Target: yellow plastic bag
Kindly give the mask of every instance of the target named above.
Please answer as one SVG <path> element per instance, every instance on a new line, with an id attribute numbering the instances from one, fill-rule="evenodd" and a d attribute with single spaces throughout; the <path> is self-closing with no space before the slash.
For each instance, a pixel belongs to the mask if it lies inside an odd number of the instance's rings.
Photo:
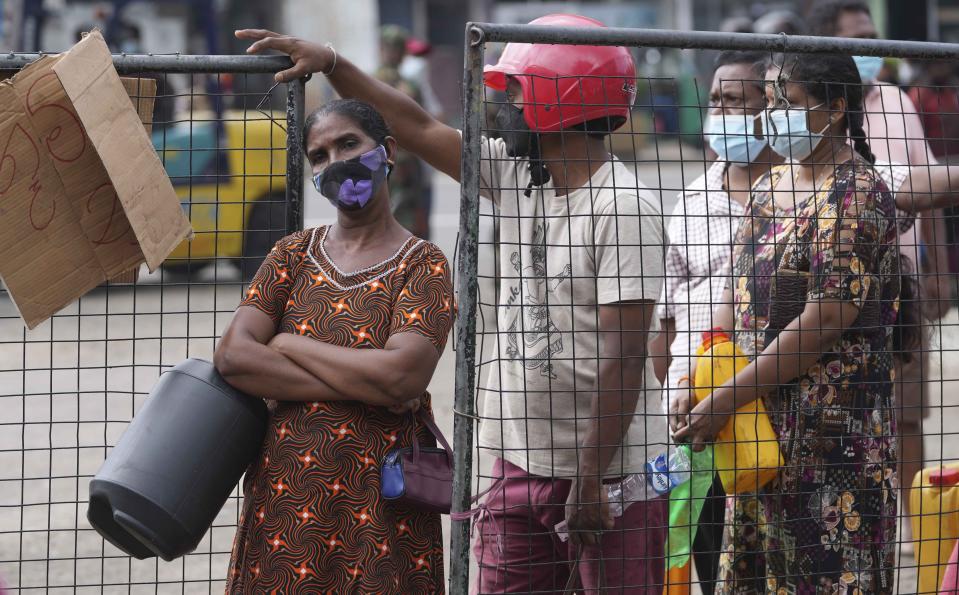
<path id="1" fill-rule="evenodd" d="M 727 494 L 751 493 L 756 492 L 775 478 L 783 462 L 777 438 L 762 400 L 758 399 L 737 410 L 728 423 L 718 434 L 714 447 L 715 465 Z M 703 342 L 697 351 L 698 359 L 693 384 L 696 403 L 706 398 L 712 391 L 725 383 L 748 364 L 748 360 L 725 333 L 716 330 L 704 333 Z"/>

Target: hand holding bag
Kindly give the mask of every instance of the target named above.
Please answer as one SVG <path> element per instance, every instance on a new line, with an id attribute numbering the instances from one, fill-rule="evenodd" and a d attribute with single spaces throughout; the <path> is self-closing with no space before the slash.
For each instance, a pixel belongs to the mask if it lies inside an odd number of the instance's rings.
<path id="1" fill-rule="evenodd" d="M 452 494 L 453 460 L 451 448 L 429 414 L 422 409 L 413 418 L 414 422 L 418 418 L 444 448 L 422 447 L 415 438 L 412 447 L 397 448 L 387 453 L 381 466 L 381 494 L 385 500 L 401 502 L 422 511 L 449 514 L 451 510 Z"/>
<path id="2" fill-rule="evenodd" d="M 727 494 L 754 493 L 777 477 L 780 468 L 784 463 L 777 437 L 762 399 L 758 398 L 738 409 L 716 437 L 714 447 L 715 466 Z M 694 382 L 696 403 L 702 401 L 716 388 L 721 386 L 748 365 L 748 360 L 724 331 L 714 329 L 705 333 L 703 343 L 697 351 L 698 359 Z"/>

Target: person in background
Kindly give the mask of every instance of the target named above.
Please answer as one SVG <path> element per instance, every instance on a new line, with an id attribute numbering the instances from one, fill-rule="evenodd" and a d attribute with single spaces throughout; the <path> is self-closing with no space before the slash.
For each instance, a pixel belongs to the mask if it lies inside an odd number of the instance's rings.
<path id="1" fill-rule="evenodd" d="M 915 103 L 929 139 L 929 145 L 936 158 L 947 163 L 954 162 L 959 156 L 959 91 L 957 87 L 959 83 L 954 64 L 945 60 L 927 62 L 909 91 L 909 96 Z M 959 231 L 956 227 L 956 209 L 949 209 L 948 235 L 950 272 L 959 272 Z"/>
<path id="2" fill-rule="evenodd" d="M 720 24 L 719 30 L 722 32 L 733 33 L 753 33 L 753 20 L 745 16 L 735 16 L 724 19 Z"/>
<path id="3" fill-rule="evenodd" d="M 768 60 L 766 52 L 726 51 L 717 56 L 710 94 L 710 109 L 704 129 L 706 140 L 719 156 L 704 175 L 690 184 L 680 196 L 670 220 L 664 289 L 656 310 L 662 330 L 651 342 L 650 353 L 654 359 L 657 375 L 664 384 L 672 429 L 678 429 L 676 412 L 691 400 L 689 376 L 702 333 L 714 327 L 713 311 L 727 283 L 734 236 L 754 183 L 784 159 L 769 148 L 765 139 L 753 126 L 766 103 L 763 80 Z M 895 195 L 899 228 L 908 229 L 914 220 L 914 213 L 939 208 L 957 198 L 950 191 L 950 179 L 959 181 L 959 171 L 917 169 L 913 178 L 907 166 L 877 162 L 876 171 Z M 722 484 L 717 480 L 706 499 L 693 547 L 693 554 L 700 586 L 705 595 L 712 595 L 721 549 L 725 504 Z"/>
<path id="4" fill-rule="evenodd" d="M 773 10 L 766 13 L 756 20 L 751 31 L 760 34 L 779 34 L 784 33 L 788 35 L 802 35 L 806 33 L 806 24 L 798 15 L 789 10 Z"/>
<path id="5" fill-rule="evenodd" d="M 740 226 L 733 244 L 732 281 L 714 316 L 715 326 L 734 332 L 735 342 L 751 363 L 689 411 L 678 410 L 676 440 L 689 440 L 697 451 L 713 440 L 735 410 L 762 397 L 787 459 L 776 480 L 740 506 L 738 495 L 729 510 L 717 589 L 723 594 L 784 593 L 871 593 L 885 595 L 893 592 L 896 521 L 896 441 L 892 386 L 894 352 L 906 358 L 918 342 L 912 278 L 900 274 L 901 257 L 896 244 L 897 230 L 894 199 L 872 166 L 874 159 L 863 130 L 860 76 L 852 58 L 841 55 L 791 55 L 767 71 L 767 110 L 762 115 L 762 129 L 771 149 L 789 162 L 775 167 L 753 186 L 748 215 Z"/>
<path id="6" fill-rule="evenodd" d="M 419 88 L 423 100 L 422 105 L 433 117 L 441 121 L 445 120 L 443 108 L 430 81 L 428 56 L 432 53 L 433 47 L 429 42 L 411 36 L 406 40 L 405 55 L 399 67 L 400 75 L 405 79 L 413 82 Z"/>
<path id="7" fill-rule="evenodd" d="M 391 197 L 394 215 L 400 223 L 415 235 L 424 239 L 429 239 L 430 231 L 429 227 L 431 191 L 430 170 L 417 156 L 404 148 L 400 148 L 397 157 L 391 180 L 393 188 Z M 386 25 L 381 28 L 380 41 L 380 65 L 374 75 L 379 80 L 402 92 L 419 104 L 423 105 L 423 95 L 421 87 L 414 81 L 404 77 L 400 69 L 406 55 L 406 47 L 409 36 L 406 30 L 396 25 Z"/>
<path id="8" fill-rule="evenodd" d="M 959 91 L 957 87 L 959 82 L 953 62 L 945 60 L 938 60 L 927 63 L 911 86 L 908 95 L 915 104 L 928 139 L 930 149 L 937 159 L 949 162 L 952 155 L 959 155 Z"/>
<path id="9" fill-rule="evenodd" d="M 764 82 L 768 52 L 724 51 L 717 56 L 709 97 L 709 111 L 704 129 L 707 143 L 719 157 L 700 178 L 689 184 L 680 196 L 671 216 L 667 234 L 670 241 L 666 254 L 664 287 L 656 311 L 662 330 L 653 340 L 650 347 L 660 380 L 664 383 L 667 411 L 687 410 L 691 401 L 690 373 L 702 333 L 714 327 L 713 313 L 727 285 L 733 238 L 748 201 L 752 185 L 769 171 L 772 162 L 780 162 L 781 158 L 770 150 L 765 139 L 757 135 L 759 114 L 766 105 Z M 726 503 L 722 484 L 717 475 L 703 508 L 693 546 L 693 553 L 697 576 L 704 595 L 712 595 L 721 551 Z M 674 431 L 680 428 L 672 414 L 669 420 Z"/>
<path id="10" fill-rule="evenodd" d="M 152 130 L 157 131 L 174 125 L 176 120 L 176 87 L 169 81 L 170 75 L 162 73 L 138 73 L 138 79 L 153 79 L 157 84 L 152 125 Z M 141 28 L 133 23 L 125 21 L 119 24 L 114 34 L 114 38 L 108 40 L 111 51 L 116 53 L 133 54 L 144 54 L 149 51 L 143 46 Z M 75 41 L 79 42 L 85 34 L 95 28 L 105 23 L 98 24 L 91 24 L 78 28 L 75 32 Z"/>
<path id="11" fill-rule="evenodd" d="M 398 71 L 406 56 L 407 48 L 407 42 L 410 36 L 408 31 L 404 28 L 398 25 L 393 25 L 385 25 L 380 28 L 380 45 L 379 49 L 380 59 L 380 68 L 386 68 Z"/>
<path id="12" fill-rule="evenodd" d="M 496 120 L 501 138 L 481 140 L 480 194 L 496 203 L 502 220 L 496 354 L 498 377 L 489 381 L 482 404 L 479 448 L 495 457 L 494 481 L 477 511 L 475 556 L 479 566 L 477 592 L 562 592 L 568 585 L 590 593 L 605 589 L 647 595 L 661 595 L 663 588 L 667 501 L 662 496 L 631 502 L 617 519 L 610 515 L 605 483 L 643 470 L 647 457 L 666 448 L 667 422 L 661 411 L 661 391 L 647 356 L 647 340 L 662 282 L 665 235 L 655 198 L 608 149 L 608 134 L 626 122 L 635 99 L 635 64 L 625 47 L 509 44 L 497 64 L 485 68 L 485 83 L 508 94 Z M 407 96 L 363 74 L 354 64 L 328 47 L 266 31 L 238 31 L 240 39 L 256 40 L 248 52 L 276 49 L 291 55 L 294 67 L 277 75 L 279 81 L 322 71 L 340 96 L 364 99 L 380 110 L 402 144 L 451 177 L 460 179 L 463 142 L 460 132 L 436 120 Z M 604 27 L 599 21 L 574 15 L 547 15 L 531 23 L 544 26 Z M 554 528 L 565 521 L 570 542 L 564 543 Z"/>
<path id="13" fill-rule="evenodd" d="M 418 88 L 421 94 L 423 107 L 437 120 L 446 121 L 443 107 L 435 93 L 429 74 L 429 62 L 427 58 L 434 48 L 429 42 L 411 36 L 407 39 L 405 56 L 399 68 L 400 76 L 413 82 Z M 428 225 L 432 210 L 434 186 L 432 182 L 435 171 L 427 162 L 421 160 L 421 164 L 424 169 L 423 182 L 425 205 L 424 209 Z M 430 232 L 427 224 L 425 232 Z"/>
<path id="14" fill-rule="evenodd" d="M 408 412 L 422 408 L 430 416 L 430 399 L 426 389 L 445 346 L 455 310 L 449 263 L 437 246 L 409 234 L 391 214 L 389 173 L 398 145 L 382 116 L 370 105 L 354 100 L 336 100 L 313 112 L 304 123 L 303 144 L 317 190 L 337 208 L 337 223 L 294 233 L 278 242 L 261 266 L 216 349 L 213 362 L 224 379 L 239 390 L 268 400 L 270 417 L 261 455 L 251 465 L 244 478 L 244 500 L 229 568 L 227 593 L 436 593 L 444 590 L 440 515 L 383 499 L 379 489 L 379 465 L 390 450 L 418 443 L 427 447 L 435 444 L 425 425 Z"/>
<path id="15" fill-rule="evenodd" d="M 912 100 L 898 87 L 878 82 L 877 77 L 883 64 L 880 57 L 855 57 L 864 87 L 863 108 L 865 115 L 864 129 L 873 152 L 878 160 L 900 163 L 915 167 L 934 165 L 937 161 L 926 141 L 926 133 Z M 951 307 L 951 287 L 949 281 L 947 239 L 943 212 L 939 210 L 920 215 L 919 223 L 900 237 L 900 249 L 917 267 L 920 281 L 919 290 L 922 311 L 928 320 L 939 320 Z M 908 486 L 923 466 L 922 421 L 929 411 L 927 382 L 930 366 L 931 332 L 922 332 L 921 336 L 920 355 L 905 363 L 897 360 L 897 405 L 899 417 L 901 476 L 903 485 Z M 813 5 L 807 19 L 814 35 L 869 39 L 878 38 L 878 32 L 872 19 L 869 5 L 863 0 L 821 0 Z M 903 522 L 903 541 L 909 550 L 910 522 Z M 909 513 L 909 497 L 904 497 L 901 502 L 905 512 Z"/>

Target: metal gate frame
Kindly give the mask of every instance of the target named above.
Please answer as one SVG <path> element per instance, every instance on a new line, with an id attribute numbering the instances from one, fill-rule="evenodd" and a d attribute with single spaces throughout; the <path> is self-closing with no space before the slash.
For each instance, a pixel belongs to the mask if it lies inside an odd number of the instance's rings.
<path id="1" fill-rule="evenodd" d="M 291 67 L 293 63 L 285 56 L 179 55 L 124 55 L 113 55 L 113 63 L 119 74 L 133 76 L 149 74 L 176 75 L 182 74 L 237 75 L 273 74 Z M 285 235 L 302 229 L 304 224 L 304 158 L 300 131 L 305 118 L 304 110 L 306 78 L 286 83 L 285 120 L 281 127 L 285 126 L 286 137 L 285 192 L 286 217 L 282 224 Z M 28 53 L 0 53 L 0 73 L 18 71 L 46 54 Z M 38 588 L 51 589 L 49 585 L 42 587 L 23 587 L 23 565 L 21 559 L 20 574 L 15 587 L 16 591 Z M 22 536 L 23 520 L 21 516 L 21 554 L 23 545 Z M 261 93 L 266 94 L 273 90 L 264 88 Z M 20 372 L 24 374 L 28 371 L 24 367 Z M 74 531 L 82 529 L 78 525 Z M 211 576 L 209 580 L 219 580 Z"/>
<path id="2" fill-rule="evenodd" d="M 585 28 L 483 23 L 468 23 L 465 32 L 465 72 L 463 87 L 463 143 L 460 212 L 460 224 L 457 243 L 456 288 L 459 307 L 455 328 L 456 338 L 454 425 L 454 451 L 455 465 L 453 507 L 454 512 L 468 511 L 471 506 L 471 485 L 473 473 L 476 382 L 476 323 L 478 290 L 479 204 L 482 119 L 484 101 L 483 70 L 486 43 L 501 42 L 617 46 L 709 50 L 756 50 L 780 53 L 824 54 L 828 53 L 920 59 L 959 59 L 959 44 L 907 41 L 691 31 L 614 28 Z M 466 595 L 469 591 L 470 520 L 453 520 L 451 529 L 450 594 Z"/>

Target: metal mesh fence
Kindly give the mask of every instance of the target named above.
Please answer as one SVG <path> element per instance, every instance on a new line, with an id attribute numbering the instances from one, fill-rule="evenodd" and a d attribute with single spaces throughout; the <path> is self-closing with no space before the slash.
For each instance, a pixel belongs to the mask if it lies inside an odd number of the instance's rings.
<path id="1" fill-rule="evenodd" d="M 959 116 L 947 102 L 951 84 L 915 85 L 918 114 L 906 115 L 904 94 L 863 84 L 848 55 L 954 60 L 956 45 L 609 29 L 596 30 L 478 25 L 468 29 L 457 330 L 454 509 L 475 509 L 471 518 L 453 521 L 451 592 L 466 593 L 472 564 L 479 592 L 662 592 L 710 592 L 706 575 L 714 571 L 716 592 L 936 593 L 957 535 L 952 472 L 921 474 L 921 490 L 907 490 L 917 469 L 948 466 L 955 461 L 949 427 L 956 312 L 940 313 L 952 300 L 951 222 L 940 210 L 953 203 L 953 168 L 932 164 L 926 135 L 908 125 L 932 115 Z M 159 79 L 153 139 L 198 234 L 158 272 L 130 285 L 102 286 L 33 331 L 25 331 L 8 300 L 0 305 L 0 578 L 15 592 L 208 592 L 222 590 L 240 499 L 234 494 L 197 551 L 173 563 L 133 560 L 103 542 L 84 521 L 86 485 L 163 370 L 190 356 L 209 358 L 250 274 L 275 238 L 302 226 L 299 130 L 303 84 L 270 88 L 267 75 L 289 64 L 277 58 L 117 57 L 122 74 Z M 709 86 L 641 72 L 501 80 L 499 96 L 482 86 L 485 45 L 505 42 L 541 42 L 579 56 L 594 46 L 619 46 L 635 56 L 642 48 L 759 51 L 763 60 L 740 56 Z M 721 373 L 735 358 L 698 359 L 704 332 L 718 326 L 735 342 L 713 335 L 705 347 L 739 348 L 752 363 L 726 383 Z M 763 467 L 773 472 L 766 483 L 728 498 L 717 494 L 730 474 Z M 671 430 L 714 453 L 711 462 L 694 453 L 686 464 L 668 438 Z M 739 411 L 732 451 L 720 434 L 733 410 L 758 402 L 767 412 Z M 665 572 L 695 528 L 697 560 Z M 711 396 L 686 414 L 687 385 Z M 286 113 L 264 95 L 286 91 Z M 24 65 L 31 56 L 4 57 L 8 70 Z M 742 440 L 768 420 L 762 440 Z M 772 462 L 743 462 L 771 451 Z M 905 316 L 924 308 L 926 321 Z M 855 105 L 872 94 L 879 103 Z M 658 491 L 676 483 L 668 499 Z"/>
<path id="2" fill-rule="evenodd" d="M 921 69 L 959 54 L 959 46 L 908 42 L 684 32 L 479 24 L 468 28 L 458 282 L 455 509 L 473 513 L 452 525 L 451 591 L 477 592 L 772 593 L 937 593 L 956 542 L 956 438 L 951 430 L 956 332 L 953 221 L 944 210 L 957 202 L 956 170 L 949 166 L 950 121 L 959 117 L 956 82 L 920 83 L 904 90 L 865 79 L 870 56 L 909 58 Z M 559 78 L 549 71 L 565 54 L 613 65 L 617 50 L 641 60 L 646 49 L 722 51 L 713 80 L 705 82 L 612 69 Z M 541 43 L 542 62 L 520 77 L 505 43 Z M 512 69 L 499 74 L 488 56 L 491 47 Z"/>
<path id="3" fill-rule="evenodd" d="M 215 344 L 242 296 L 243 287 L 277 239 L 302 226 L 302 160 L 298 133 L 303 117 L 303 82 L 272 87 L 272 74 L 290 63 L 278 58 L 187 56 L 116 56 L 115 63 L 122 76 L 156 79 L 158 87 L 151 137 L 195 230 L 194 240 L 183 243 L 157 272 L 142 271 L 136 284 L 112 283 L 99 287 L 31 331 L 25 330 L 9 298 L 0 297 L 0 582 L 13 593 L 169 593 L 222 592 L 238 511 L 239 495 L 233 494 L 196 551 L 174 562 L 132 559 L 107 543 L 86 523 L 87 485 L 163 371 L 189 357 L 212 359 Z M 29 55 L 4 55 L 0 65 L 9 75 L 36 58 Z"/>

